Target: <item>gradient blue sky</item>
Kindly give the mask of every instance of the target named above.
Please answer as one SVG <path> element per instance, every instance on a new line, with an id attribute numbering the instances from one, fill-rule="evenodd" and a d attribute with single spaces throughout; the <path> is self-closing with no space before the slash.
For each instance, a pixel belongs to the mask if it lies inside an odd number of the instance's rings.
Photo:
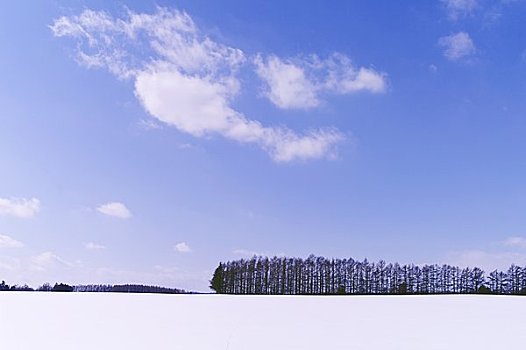
<path id="1" fill-rule="evenodd" d="M 526 261 L 526 25 L 526 1 L 473 0 L 395 1 L 260 1 L 73 1 L 25 1 L 3 3 L 0 20 L 0 278 L 12 283 L 68 282 L 73 283 L 150 283 L 206 291 L 210 275 L 218 261 L 245 257 L 254 253 L 380 259 L 398 262 L 476 264 L 488 269 Z M 153 20 L 130 37 L 123 34 L 122 23 L 145 13 Z M 161 34 L 183 40 L 177 48 L 163 46 L 164 54 L 151 45 L 160 40 Z M 182 34 L 159 19 L 163 16 L 176 22 L 183 18 L 193 29 Z M 233 63 L 233 52 L 244 59 Z"/>

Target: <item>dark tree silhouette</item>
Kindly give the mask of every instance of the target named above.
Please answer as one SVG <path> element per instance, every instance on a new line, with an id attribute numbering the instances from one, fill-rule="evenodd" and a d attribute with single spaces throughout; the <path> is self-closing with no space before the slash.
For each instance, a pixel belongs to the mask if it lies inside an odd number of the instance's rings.
<path id="1" fill-rule="evenodd" d="M 223 293 L 223 284 L 224 280 L 223 273 L 223 264 L 222 266 L 221 262 L 214 272 L 212 279 L 210 281 L 210 288 L 219 294 Z M 260 284 L 256 284 L 254 287 L 255 292 L 261 291 Z"/>
<path id="2" fill-rule="evenodd" d="M 37 287 L 37 291 L 52 291 L 53 289 L 49 283 L 44 283 L 43 285 L 38 288 Z"/>
<path id="3" fill-rule="evenodd" d="M 491 289 L 487 287 L 484 285 L 480 286 L 477 290 L 477 293 L 480 294 L 492 294 L 492 293 Z"/>
<path id="4" fill-rule="evenodd" d="M 5 281 L 2 280 L 1 284 L 0 282 L 0 291 L 4 291 L 9 290 L 9 285 L 6 284 Z"/>
<path id="5" fill-rule="evenodd" d="M 56 283 L 52 289 L 53 292 L 73 292 L 73 287 L 69 285 L 61 283 Z"/>
<path id="6" fill-rule="evenodd" d="M 12 291 L 34 291 L 34 289 L 30 287 L 26 284 L 20 286 L 18 285 L 12 285 L 9 290 Z"/>
<path id="7" fill-rule="evenodd" d="M 72 286 L 62 283 L 57 283 L 52 287 L 48 282 L 37 288 L 37 291 L 69 292 L 114 292 L 137 293 L 149 293 L 172 294 L 192 293 L 181 289 L 161 287 L 159 286 L 139 285 L 135 284 L 113 285 L 82 285 Z M 0 284 L 0 291 L 32 291 L 35 290 L 26 285 L 20 286 L 16 285 L 10 286 L 3 281 Z"/>
<path id="8" fill-rule="evenodd" d="M 127 284 L 123 285 L 116 285 L 112 286 L 110 292 L 137 293 L 148 293 L 169 294 L 179 294 L 186 292 L 183 290 L 156 286 L 140 285 L 132 284 Z"/>
<path id="9" fill-rule="evenodd" d="M 526 294 L 526 268 L 513 265 L 506 271 L 492 271 L 486 278 L 483 270 L 477 267 L 464 269 L 449 265 L 423 265 L 388 263 L 382 260 L 378 262 L 358 261 L 351 258 L 345 259 L 328 259 L 311 255 L 307 259 L 280 257 L 255 257 L 218 264 L 210 281 L 210 288 L 217 293 L 236 294 L 448 294 L 452 293 L 463 294 L 485 293 L 502 294 Z"/>

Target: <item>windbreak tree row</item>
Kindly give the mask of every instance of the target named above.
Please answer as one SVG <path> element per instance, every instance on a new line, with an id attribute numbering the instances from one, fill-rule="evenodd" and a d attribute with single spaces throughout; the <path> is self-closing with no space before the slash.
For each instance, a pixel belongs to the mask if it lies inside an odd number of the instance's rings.
<path id="1" fill-rule="evenodd" d="M 123 284 L 121 285 L 78 285 L 74 287 L 74 292 L 110 292 L 133 293 L 145 293 L 168 294 L 183 294 L 188 292 L 182 289 L 171 288 L 156 286 L 147 285 L 129 284 Z"/>
<path id="2" fill-rule="evenodd" d="M 221 263 L 216 269 L 212 278 L 210 288 L 220 294 L 271 294 L 275 295 L 344 294 L 438 294 L 465 293 L 526 294 L 526 268 L 513 265 L 505 272 L 495 270 L 488 275 L 480 268 L 463 268 L 447 265 L 423 265 L 388 263 L 384 261 L 370 262 L 366 259 L 362 261 L 351 259 L 328 259 L 311 255 L 307 259 L 280 257 L 256 257 Z"/>
<path id="3" fill-rule="evenodd" d="M 62 283 L 56 283 L 53 287 L 47 282 L 36 289 L 36 291 L 42 292 L 110 292 L 133 293 L 146 293 L 169 294 L 182 294 L 191 293 L 181 289 L 147 285 L 131 284 L 112 285 L 98 284 L 80 285 L 72 286 Z M 18 286 L 20 285 L 14 285 L 10 286 L 3 281 L 0 282 L 0 291 L 35 291 L 34 289 L 26 285 Z"/>

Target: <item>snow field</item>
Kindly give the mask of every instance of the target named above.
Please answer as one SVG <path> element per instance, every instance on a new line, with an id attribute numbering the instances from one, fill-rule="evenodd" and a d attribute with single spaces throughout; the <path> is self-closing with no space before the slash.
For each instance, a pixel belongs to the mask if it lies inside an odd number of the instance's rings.
<path id="1" fill-rule="evenodd" d="M 306 350 L 333 349 L 372 350 L 381 349 L 398 350 L 493 349 L 522 348 L 526 342 L 526 297 L 469 295 L 401 296 L 237 296 L 215 295 L 174 295 L 93 293 L 0 292 L 0 338 L 5 349 L 117 349 L 244 350 Z"/>

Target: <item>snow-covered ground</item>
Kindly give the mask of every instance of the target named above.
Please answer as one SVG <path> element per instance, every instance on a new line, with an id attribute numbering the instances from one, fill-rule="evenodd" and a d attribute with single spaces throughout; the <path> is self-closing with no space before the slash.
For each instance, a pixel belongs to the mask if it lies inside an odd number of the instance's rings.
<path id="1" fill-rule="evenodd" d="M 180 295 L 157 295 L 92 293 L 54 293 L 0 292 L 0 348 L 20 350 L 29 349 L 163 349 L 258 350 L 365 349 L 369 350 L 384 349 L 424 350 L 433 349 L 522 349 L 526 343 L 526 297 L 494 296 L 333 296 L 327 297 Z"/>

